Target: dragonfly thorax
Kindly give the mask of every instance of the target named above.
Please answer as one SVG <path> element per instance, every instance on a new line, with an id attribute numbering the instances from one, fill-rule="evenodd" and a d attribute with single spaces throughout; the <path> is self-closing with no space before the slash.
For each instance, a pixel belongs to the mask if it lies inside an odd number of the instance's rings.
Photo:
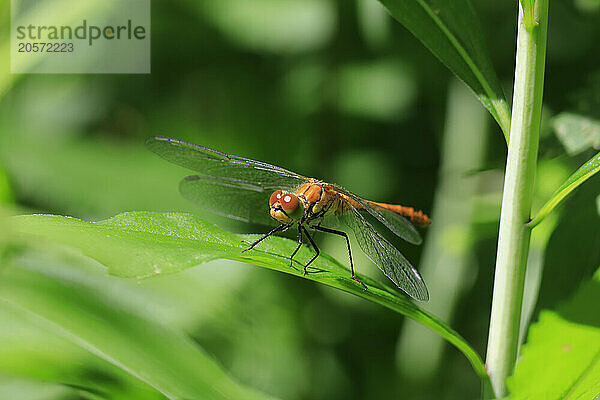
<path id="1" fill-rule="evenodd" d="M 304 215 L 304 205 L 294 193 L 285 192 L 277 189 L 271 196 L 269 201 L 271 217 L 284 224 L 290 225 L 291 224 L 300 221 Z"/>

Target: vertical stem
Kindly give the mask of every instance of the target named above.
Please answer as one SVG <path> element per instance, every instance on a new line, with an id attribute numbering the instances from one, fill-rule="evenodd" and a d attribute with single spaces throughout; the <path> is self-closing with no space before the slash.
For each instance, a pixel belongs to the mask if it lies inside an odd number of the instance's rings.
<path id="1" fill-rule="evenodd" d="M 502 205 L 488 345 L 486 362 L 496 396 L 501 397 L 506 395 L 505 379 L 513 373 L 519 346 L 519 330 L 525 275 L 531 230 L 525 226 L 530 217 L 533 185 L 536 166 L 542 101 L 547 29 L 548 0 L 535 0 L 535 25 L 525 26 L 521 2 L 519 2 L 519 16 L 512 118 Z"/>

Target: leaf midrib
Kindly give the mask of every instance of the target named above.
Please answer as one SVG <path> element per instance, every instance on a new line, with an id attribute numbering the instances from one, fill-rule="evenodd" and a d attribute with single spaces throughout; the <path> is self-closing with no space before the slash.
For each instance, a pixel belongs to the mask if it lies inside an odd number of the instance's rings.
<path id="1" fill-rule="evenodd" d="M 448 38 L 449 40 L 463 58 L 481 85 L 487 95 L 490 99 L 491 102 L 495 96 L 491 88 L 483 76 L 481 72 L 460 42 L 452 33 L 438 16 L 424 0 L 418 0 L 418 2 L 425 11 Z"/>

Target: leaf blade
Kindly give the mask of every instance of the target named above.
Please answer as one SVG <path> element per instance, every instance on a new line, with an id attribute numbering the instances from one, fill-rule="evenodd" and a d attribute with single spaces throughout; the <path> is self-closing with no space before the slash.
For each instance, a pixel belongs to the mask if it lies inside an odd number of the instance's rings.
<path id="1" fill-rule="evenodd" d="M 92 223 L 73 218 L 49 215 L 18 216 L 12 219 L 16 229 L 23 237 L 50 240 L 79 249 L 83 253 L 108 267 L 110 273 L 130 277 L 145 277 L 163 273 L 176 272 L 216 258 L 222 258 L 244 262 L 309 279 L 351 293 L 389 308 L 431 328 L 458 348 L 467 358 L 487 386 L 489 382 L 482 360 L 472 347 L 457 333 L 444 323 L 421 309 L 404 296 L 387 286 L 367 277 L 360 277 L 369 287 L 365 292 L 360 284 L 351 278 L 350 270 L 326 255 L 320 256 L 313 265 L 322 271 L 303 276 L 301 267 L 290 267 L 288 256 L 296 246 L 296 242 L 276 236 L 262 243 L 260 248 L 250 252 L 240 253 L 247 247 L 240 242 L 255 237 L 230 233 L 189 214 L 139 212 L 132 212 L 118 215 L 108 220 Z M 312 255 L 304 247 L 297 256 L 307 258 Z"/>
<path id="2" fill-rule="evenodd" d="M 45 254 L 42 258 L 13 261 L 3 269 L 0 284 L 0 308 L 12 310 L 23 319 L 32 322 L 46 331 L 53 333 L 91 354 L 114 366 L 124 374 L 142 382 L 155 391 L 170 399 L 212 398 L 219 399 L 238 398 L 264 400 L 270 398 L 239 385 L 228 377 L 221 368 L 190 339 L 176 330 L 138 314 L 123 304 L 109 292 L 99 292 L 84 274 L 78 277 L 71 275 L 66 279 L 49 271 L 48 265 L 56 263 L 57 268 L 70 268 Z"/>
<path id="3" fill-rule="evenodd" d="M 587 180 L 600 171 L 600 152 L 585 163 L 566 180 L 556 191 L 548 202 L 540 209 L 536 215 L 527 225 L 530 229 L 537 225 L 564 200 L 566 196 Z"/>
<path id="4" fill-rule="evenodd" d="M 379 0 L 394 18 L 407 28 L 418 39 L 445 65 L 472 89 L 500 126 L 503 131 L 507 144 L 510 130 L 510 110 L 491 62 L 482 39 L 482 31 L 477 17 L 473 8 L 468 0 L 461 0 L 451 3 L 435 0 Z"/>
<path id="5" fill-rule="evenodd" d="M 522 355 L 514 374 L 507 382 L 511 392 L 511 399 L 548 398 L 572 399 L 593 398 L 600 393 L 600 321 L 596 308 L 600 298 L 600 269 L 592 279 L 582 286 L 571 300 L 556 310 L 546 310 L 541 313 L 539 321 L 530 328 L 527 343 L 523 346 Z"/>

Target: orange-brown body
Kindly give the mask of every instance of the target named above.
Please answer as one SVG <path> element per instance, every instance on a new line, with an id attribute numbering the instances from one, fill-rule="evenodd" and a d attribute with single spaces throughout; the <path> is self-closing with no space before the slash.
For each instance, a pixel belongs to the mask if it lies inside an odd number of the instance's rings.
<path id="1" fill-rule="evenodd" d="M 411 207 L 403 207 L 405 206 L 391 204 L 374 202 L 370 202 L 370 203 L 382 208 L 392 211 L 403 216 L 408 219 L 414 224 L 421 227 L 426 227 L 430 225 L 431 221 L 429 217 L 424 213 L 420 210 L 416 210 Z"/>
<path id="2" fill-rule="evenodd" d="M 321 181 L 312 179 L 297 189 L 294 193 L 303 204 L 305 210 L 309 210 L 314 214 L 318 214 L 324 209 L 323 216 L 344 213 L 348 204 L 359 210 L 365 207 L 350 197 L 338 191 L 335 187 Z M 414 224 L 423 227 L 428 226 L 431 222 L 428 216 L 421 211 L 399 205 L 388 204 L 369 201 L 370 205 L 376 208 L 383 208 L 401 215 L 407 218 Z"/>

